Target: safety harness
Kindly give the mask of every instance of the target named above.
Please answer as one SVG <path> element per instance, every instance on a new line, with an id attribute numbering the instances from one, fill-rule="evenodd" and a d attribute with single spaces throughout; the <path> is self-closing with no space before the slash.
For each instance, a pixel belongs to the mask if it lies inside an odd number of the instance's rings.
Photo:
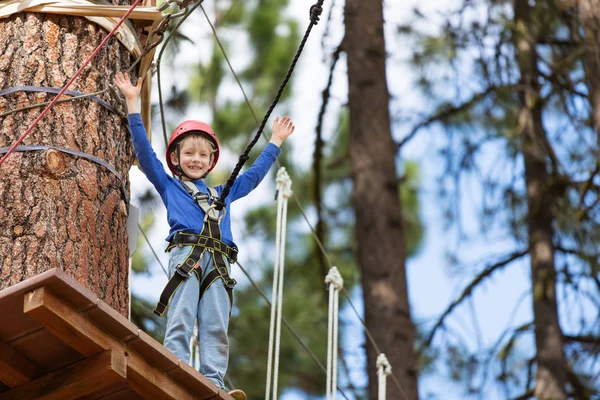
<path id="1" fill-rule="evenodd" d="M 185 260 L 176 267 L 176 271 L 170 279 L 162 292 L 158 303 L 154 311 L 155 315 L 162 316 L 167 309 L 170 299 L 181 284 L 194 272 L 201 283 L 202 271 L 200 265 L 200 261 L 205 251 L 211 252 L 215 268 L 209 272 L 206 278 L 200 287 L 200 299 L 213 282 L 219 278 L 223 280 L 230 300 L 230 307 L 233 303 L 233 291 L 236 281 L 230 277 L 223 257 L 227 257 L 232 264 L 236 261 L 238 250 L 229 246 L 221 240 L 220 222 L 225 214 L 225 208 L 221 216 L 213 201 L 219 197 L 215 188 L 208 187 L 209 194 L 201 193 L 193 182 L 181 180 L 184 186 L 205 214 L 203 229 L 199 235 L 190 233 L 178 232 L 171 238 L 169 245 L 165 251 L 169 251 L 175 247 L 191 246 L 192 250 Z"/>

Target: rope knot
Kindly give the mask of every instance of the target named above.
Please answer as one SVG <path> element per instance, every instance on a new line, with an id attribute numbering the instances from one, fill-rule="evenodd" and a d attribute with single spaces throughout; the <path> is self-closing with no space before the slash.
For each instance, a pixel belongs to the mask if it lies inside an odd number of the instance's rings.
<path id="1" fill-rule="evenodd" d="M 319 23 L 321 12 L 322 14 L 323 9 L 319 3 L 315 3 L 317 4 L 312 5 L 310 9 L 310 17 L 312 24 L 317 25 L 318 21 Z"/>
<path id="2" fill-rule="evenodd" d="M 380 370 L 383 369 L 383 375 L 390 375 L 392 371 L 392 367 L 384 353 L 380 353 L 378 357 L 376 363 L 376 365 L 378 369 L 378 371 L 382 371 Z"/>
<path id="3" fill-rule="evenodd" d="M 328 284 L 332 285 L 336 289 L 334 290 L 340 291 L 343 287 L 343 279 L 337 268 L 338 267 L 333 266 L 329 271 L 325 279 L 325 283 Z"/>
<path id="4" fill-rule="evenodd" d="M 276 177 L 277 188 L 277 192 L 281 194 L 285 198 L 291 197 L 293 193 L 291 189 L 291 180 L 285 168 L 286 167 L 281 167 L 278 171 Z"/>

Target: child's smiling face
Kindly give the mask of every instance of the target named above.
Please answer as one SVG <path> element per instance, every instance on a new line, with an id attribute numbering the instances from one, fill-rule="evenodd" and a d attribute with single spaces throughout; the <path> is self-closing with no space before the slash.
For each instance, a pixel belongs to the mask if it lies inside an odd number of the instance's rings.
<path id="1" fill-rule="evenodd" d="M 210 142 L 204 137 L 197 135 L 192 135 L 183 139 L 179 144 L 180 148 L 179 155 L 179 160 L 177 160 L 177 156 L 175 152 L 171 153 L 171 161 L 173 165 L 180 165 L 184 174 L 183 179 L 187 178 L 193 180 L 203 178 L 212 165 L 214 158 L 214 148 Z"/>

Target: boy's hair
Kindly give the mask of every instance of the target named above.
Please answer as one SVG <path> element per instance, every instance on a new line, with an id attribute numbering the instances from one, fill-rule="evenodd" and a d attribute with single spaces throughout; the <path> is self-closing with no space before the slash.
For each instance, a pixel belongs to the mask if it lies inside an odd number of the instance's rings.
<path id="1" fill-rule="evenodd" d="M 177 146 L 181 146 L 184 141 L 191 139 L 201 140 L 204 143 L 208 144 L 212 157 L 217 150 L 215 145 L 211 138 L 205 133 L 201 131 L 191 131 L 178 138 L 172 151 L 172 153 L 177 152 Z"/>

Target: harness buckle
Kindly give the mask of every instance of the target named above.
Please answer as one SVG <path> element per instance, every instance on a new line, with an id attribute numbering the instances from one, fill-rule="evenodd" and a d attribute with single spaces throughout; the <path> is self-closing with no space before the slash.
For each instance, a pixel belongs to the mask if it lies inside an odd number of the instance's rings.
<path id="1" fill-rule="evenodd" d="M 237 283 L 237 281 L 235 279 L 231 278 L 228 280 L 223 279 L 225 286 L 229 289 L 233 289 Z"/>
<path id="2" fill-rule="evenodd" d="M 189 273 L 188 275 L 182 268 L 181 269 L 182 265 L 178 265 L 176 268 L 176 273 L 177 273 L 183 277 L 185 278 L 189 277 Z"/>

